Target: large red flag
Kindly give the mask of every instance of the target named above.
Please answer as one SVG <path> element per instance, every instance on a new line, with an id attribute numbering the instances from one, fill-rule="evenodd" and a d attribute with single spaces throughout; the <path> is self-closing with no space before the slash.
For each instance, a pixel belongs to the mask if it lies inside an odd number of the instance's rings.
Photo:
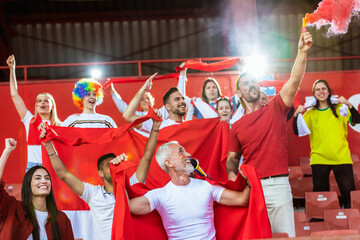
<path id="1" fill-rule="evenodd" d="M 148 232 L 136 230 L 134 235 L 133 229 L 146 229 L 146 225 L 154 227 L 153 231 L 160 236 L 166 236 L 158 214 L 155 212 L 145 216 L 132 216 L 129 222 L 130 215 L 127 208 L 126 195 L 118 195 L 125 190 L 124 180 L 133 174 L 140 159 L 143 154 L 147 138 L 129 129 L 133 125 L 126 125 L 116 129 L 90 129 L 55 127 L 51 125 L 47 138 L 52 139 L 59 155 L 69 170 L 83 181 L 95 184 L 103 184 L 98 176 L 96 163 L 100 156 L 110 152 L 117 154 L 126 153 L 129 157 L 128 162 L 120 165 L 118 173 L 114 179 L 114 188 L 116 192 L 116 202 L 113 229 L 114 239 L 130 239 L 134 238 L 141 239 L 159 239 Z M 159 135 L 158 146 L 172 140 L 177 140 L 190 153 L 199 160 L 201 166 L 212 179 L 225 183 L 227 179 L 225 164 L 227 156 L 229 127 L 227 123 L 221 122 L 217 119 L 201 119 L 187 122 L 177 125 L 166 127 L 161 130 Z M 245 238 L 271 237 L 271 233 L 261 186 L 255 170 L 249 170 L 244 166 L 253 187 L 252 189 L 249 208 L 244 208 L 240 211 L 219 205 L 215 207 L 215 221 L 218 238 L 227 233 L 239 234 Z M 59 209 L 76 211 L 88 209 L 87 205 L 61 181 L 57 178 L 45 153 L 43 162 L 51 174 L 56 201 Z M 147 190 L 164 186 L 169 181 L 169 177 L 158 165 L 153 158 L 145 187 L 140 184 L 135 185 L 130 195 L 135 196 L 144 194 Z M 71 218 L 77 238 L 89 229 L 79 229 L 81 224 Z M 242 189 L 245 183 L 240 176 L 238 184 L 232 185 L 237 189 Z M 153 111 L 149 111 L 149 115 L 137 120 L 135 124 L 154 116 Z M 225 225 L 221 224 L 222 220 L 229 217 L 233 220 Z M 235 231 L 230 232 L 229 226 Z"/>

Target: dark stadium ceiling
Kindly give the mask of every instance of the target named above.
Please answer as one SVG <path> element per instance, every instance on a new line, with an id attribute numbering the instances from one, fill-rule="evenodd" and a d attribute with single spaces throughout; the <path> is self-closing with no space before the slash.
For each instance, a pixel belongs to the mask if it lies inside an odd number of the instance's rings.
<path id="1" fill-rule="evenodd" d="M 239 0 L 24 0 L 0 0 L 0 12 L 8 23 L 41 22 L 47 21 L 52 22 L 73 21 L 106 20 L 126 18 L 136 19 L 147 18 L 159 18 L 207 15 L 215 15 L 221 11 L 222 7 L 232 1 L 241 1 Z M 297 12 L 315 9 L 319 1 L 305 0 L 256 0 L 258 14 L 265 14 L 269 11 L 290 12 Z"/>

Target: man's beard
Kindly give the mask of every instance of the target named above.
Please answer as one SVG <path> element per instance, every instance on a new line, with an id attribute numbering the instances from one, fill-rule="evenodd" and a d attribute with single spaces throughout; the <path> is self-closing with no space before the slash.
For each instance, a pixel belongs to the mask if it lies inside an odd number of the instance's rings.
<path id="1" fill-rule="evenodd" d="M 182 112 L 178 109 L 175 109 L 173 112 L 174 114 L 182 117 L 186 114 L 186 107 L 184 112 Z"/>
<path id="2" fill-rule="evenodd" d="M 187 174 L 188 175 L 189 175 L 196 169 L 190 164 L 186 164 L 186 166 L 184 167 L 177 167 L 176 170 Z"/>
<path id="3" fill-rule="evenodd" d="M 260 98 L 260 89 L 259 89 L 255 87 L 250 87 L 249 91 L 249 95 L 248 99 L 245 99 L 249 102 L 255 102 L 259 100 Z M 252 89 L 255 89 L 256 93 L 256 96 L 254 96 L 250 93 Z"/>
<path id="4" fill-rule="evenodd" d="M 112 178 L 113 177 L 104 175 L 104 180 L 105 180 L 110 183 L 112 183 Z"/>

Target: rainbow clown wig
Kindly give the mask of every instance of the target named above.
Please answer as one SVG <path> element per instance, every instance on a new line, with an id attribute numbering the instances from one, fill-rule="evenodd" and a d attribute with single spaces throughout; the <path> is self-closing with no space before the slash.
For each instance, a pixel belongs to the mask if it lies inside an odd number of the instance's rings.
<path id="1" fill-rule="evenodd" d="M 100 105 L 103 101 L 103 95 L 102 86 L 99 82 L 92 78 L 83 78 L 76 82 L 75 86 L 72 92 L 72 94 L 73 100 L 75 105 L 81 109 L 83 109 L 83 99 L 86 95 L 87 97 L 88 92 L 92 92 L 92 91 L 96 93 L 96 105 Z"/>

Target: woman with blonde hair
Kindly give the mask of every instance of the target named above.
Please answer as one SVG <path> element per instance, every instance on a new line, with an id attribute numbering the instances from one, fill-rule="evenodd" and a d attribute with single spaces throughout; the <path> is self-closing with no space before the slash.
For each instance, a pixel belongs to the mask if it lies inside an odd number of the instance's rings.
<path id="1" fill-rule="evenodd" d="M 37 129 L 38 125 L 44 122 L 48 122 L 48 124 L 58 126 L 60 125 L 60 121 L 57 116 L 56 104 L 52 95 L 48 93 L 41 93 L 37 95 L 35 105 L 35 116 L 30 112 L 26 106 L 22 98 L 18 92 L 16 76 L 15 71 L 15 66 L 16 64 L 14 55 L 10 55 L 6 62 L 9 67 L 10 71 L 10 79 L 9 81 L 11 97 L 16 109 L 19 116 L 24 125 L 26 130 L 27 146 L 27 166 L 26 171 L 32 167 L 38 165 L 42 165 L 41 145 L 39 139 L 40 133 Z"/>

